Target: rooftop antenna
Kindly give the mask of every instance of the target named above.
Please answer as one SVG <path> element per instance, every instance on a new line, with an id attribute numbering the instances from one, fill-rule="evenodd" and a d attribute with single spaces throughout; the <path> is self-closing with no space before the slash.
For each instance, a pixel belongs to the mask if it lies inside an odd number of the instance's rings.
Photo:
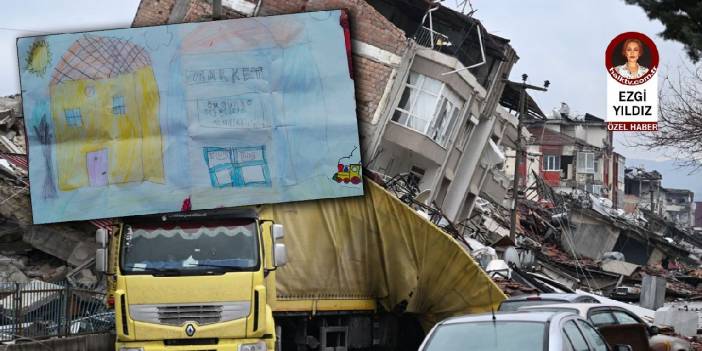
<path id="1" fill-rule="evenodd" d="M 472 16 L 477 10 L 474 9 L 470 0 L 456 0 L 456 8 L 460 8 L 461 13 L 462 13 L 468 16 Z M 466 12 L 466 6 L 470 6 L 470 10 L 467 14 Z"/>

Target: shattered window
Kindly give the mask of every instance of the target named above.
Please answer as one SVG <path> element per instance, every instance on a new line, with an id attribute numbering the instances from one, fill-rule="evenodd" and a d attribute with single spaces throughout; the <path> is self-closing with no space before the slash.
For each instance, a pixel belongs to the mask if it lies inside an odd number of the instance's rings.
<path id="1" fill-rule="evenodd" d="M 440 81 L 414 72 L 410 72 L 406 85 L 392 119 L 394 121 L 428 136 L 442 146 L 446 145 L 460 111 L 465 101 L 459 97 L 456 93 Z"/>

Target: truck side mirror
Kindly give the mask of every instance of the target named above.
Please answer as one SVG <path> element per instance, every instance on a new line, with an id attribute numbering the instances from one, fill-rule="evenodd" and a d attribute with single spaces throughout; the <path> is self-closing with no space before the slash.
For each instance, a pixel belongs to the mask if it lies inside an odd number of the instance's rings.
<path id="1" fill-rule="evenodd" d="M 287 249 L 284 243 L 276 243 L 274 247 L 274 264 L 277 268 L 278 267 L 284 266 L 287 262 Z"/>
<path id="2" fill-rule="evenodd" d="M 96 230 L 96 241 L 98 245 L 103 248 L 107 246 L 108 241 L 108 237 L 107 230 L 103 228 L 100 228 Z"/>
<path id="3" fill-rule="evenodd" d="M 284 236 L 284 226 L 281 224 L 273 224 L 272 227 L 272 232 L 274 241 L 276 241 L 283 238 Z"/>
<path id="4" fill-rule="evenodd" d="M 101 248 L 96 250 L 95 259 L 95 270 L 98 272 L 103 272 L 103 273 L 107 271 L 107 251 L 105 248 Z"/>

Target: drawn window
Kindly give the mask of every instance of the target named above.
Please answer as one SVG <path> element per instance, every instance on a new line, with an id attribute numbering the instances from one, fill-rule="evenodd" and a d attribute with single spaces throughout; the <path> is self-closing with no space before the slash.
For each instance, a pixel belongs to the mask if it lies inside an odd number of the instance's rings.
<path id="1" fill-rule="evenodd" d="M 112 111 L 114 115 L 125 115 L 126 113 L 126 109 L 124 103 L 124 97 L 122 96 L 113 96 L 113 98 Z"/>
<path id="2" fill-rule="evenodd" d="M 78 127 L 82 125 L 82 120 L 81 116 L 80 109 L 76 108 L 72 109 L 65 109 L 64 112 L 66 121 L 69 126 Z"/>
<path id="3" fill-rule="evenodd" d="M 594 153 L 590 152 L 577 152 L 577 173 L 595 173 L 595 166 Z"/>
<path id="4" fill-rule="evenodd" d="M 237 147 L 233 148 L 205 147 L 204 152 L 205 160 L 209 168 L 210 178 L 212 186 L 217 188 L 228 187 L 263 186 L 271 186 L 270 174 L 267 163 L 264 146 L 255 146 L 253 147 Z"/>
<path id="5" fill-rule="evenodd" d="M 543 170 L 548 171 L 559 171 L 561 170 L 560 159 L 560 155 L 544 155 L 544 163 Z"/>
<path id="6" fill-rule="evenodd" d="M 428 136 L 442 146 L 446 145 L 464 102 L 458 95 L 441 81 L 412 72 L 410 72 L 406 85 L 392 119 L 394 121 Z"/>

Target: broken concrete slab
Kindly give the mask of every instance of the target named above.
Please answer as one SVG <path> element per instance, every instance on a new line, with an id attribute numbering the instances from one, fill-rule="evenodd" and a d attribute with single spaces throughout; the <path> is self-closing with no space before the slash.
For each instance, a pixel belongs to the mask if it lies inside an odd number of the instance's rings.
<path id="1" fill-rule="evenodd" d="M 69 263 L 74 266 L 78 266 L 85 262 L 93 257 L 95 251 L 98 247 L 94 240 L 93 236 L 88 236 L 84 233 L 80 232 L 65 225 L 38 225 L 29 227 L 24 231 L 23 240 L 33 246 L 33 247 Z"/>
<path id="2" fill-rule="evenodd" d="M 607 260 L 601 263 L 601 269 L 607 272 L 615 273 L 626 276 L 630 276 L 640 269 L 640 266 L 628 262 L 616 260 Z"/>

